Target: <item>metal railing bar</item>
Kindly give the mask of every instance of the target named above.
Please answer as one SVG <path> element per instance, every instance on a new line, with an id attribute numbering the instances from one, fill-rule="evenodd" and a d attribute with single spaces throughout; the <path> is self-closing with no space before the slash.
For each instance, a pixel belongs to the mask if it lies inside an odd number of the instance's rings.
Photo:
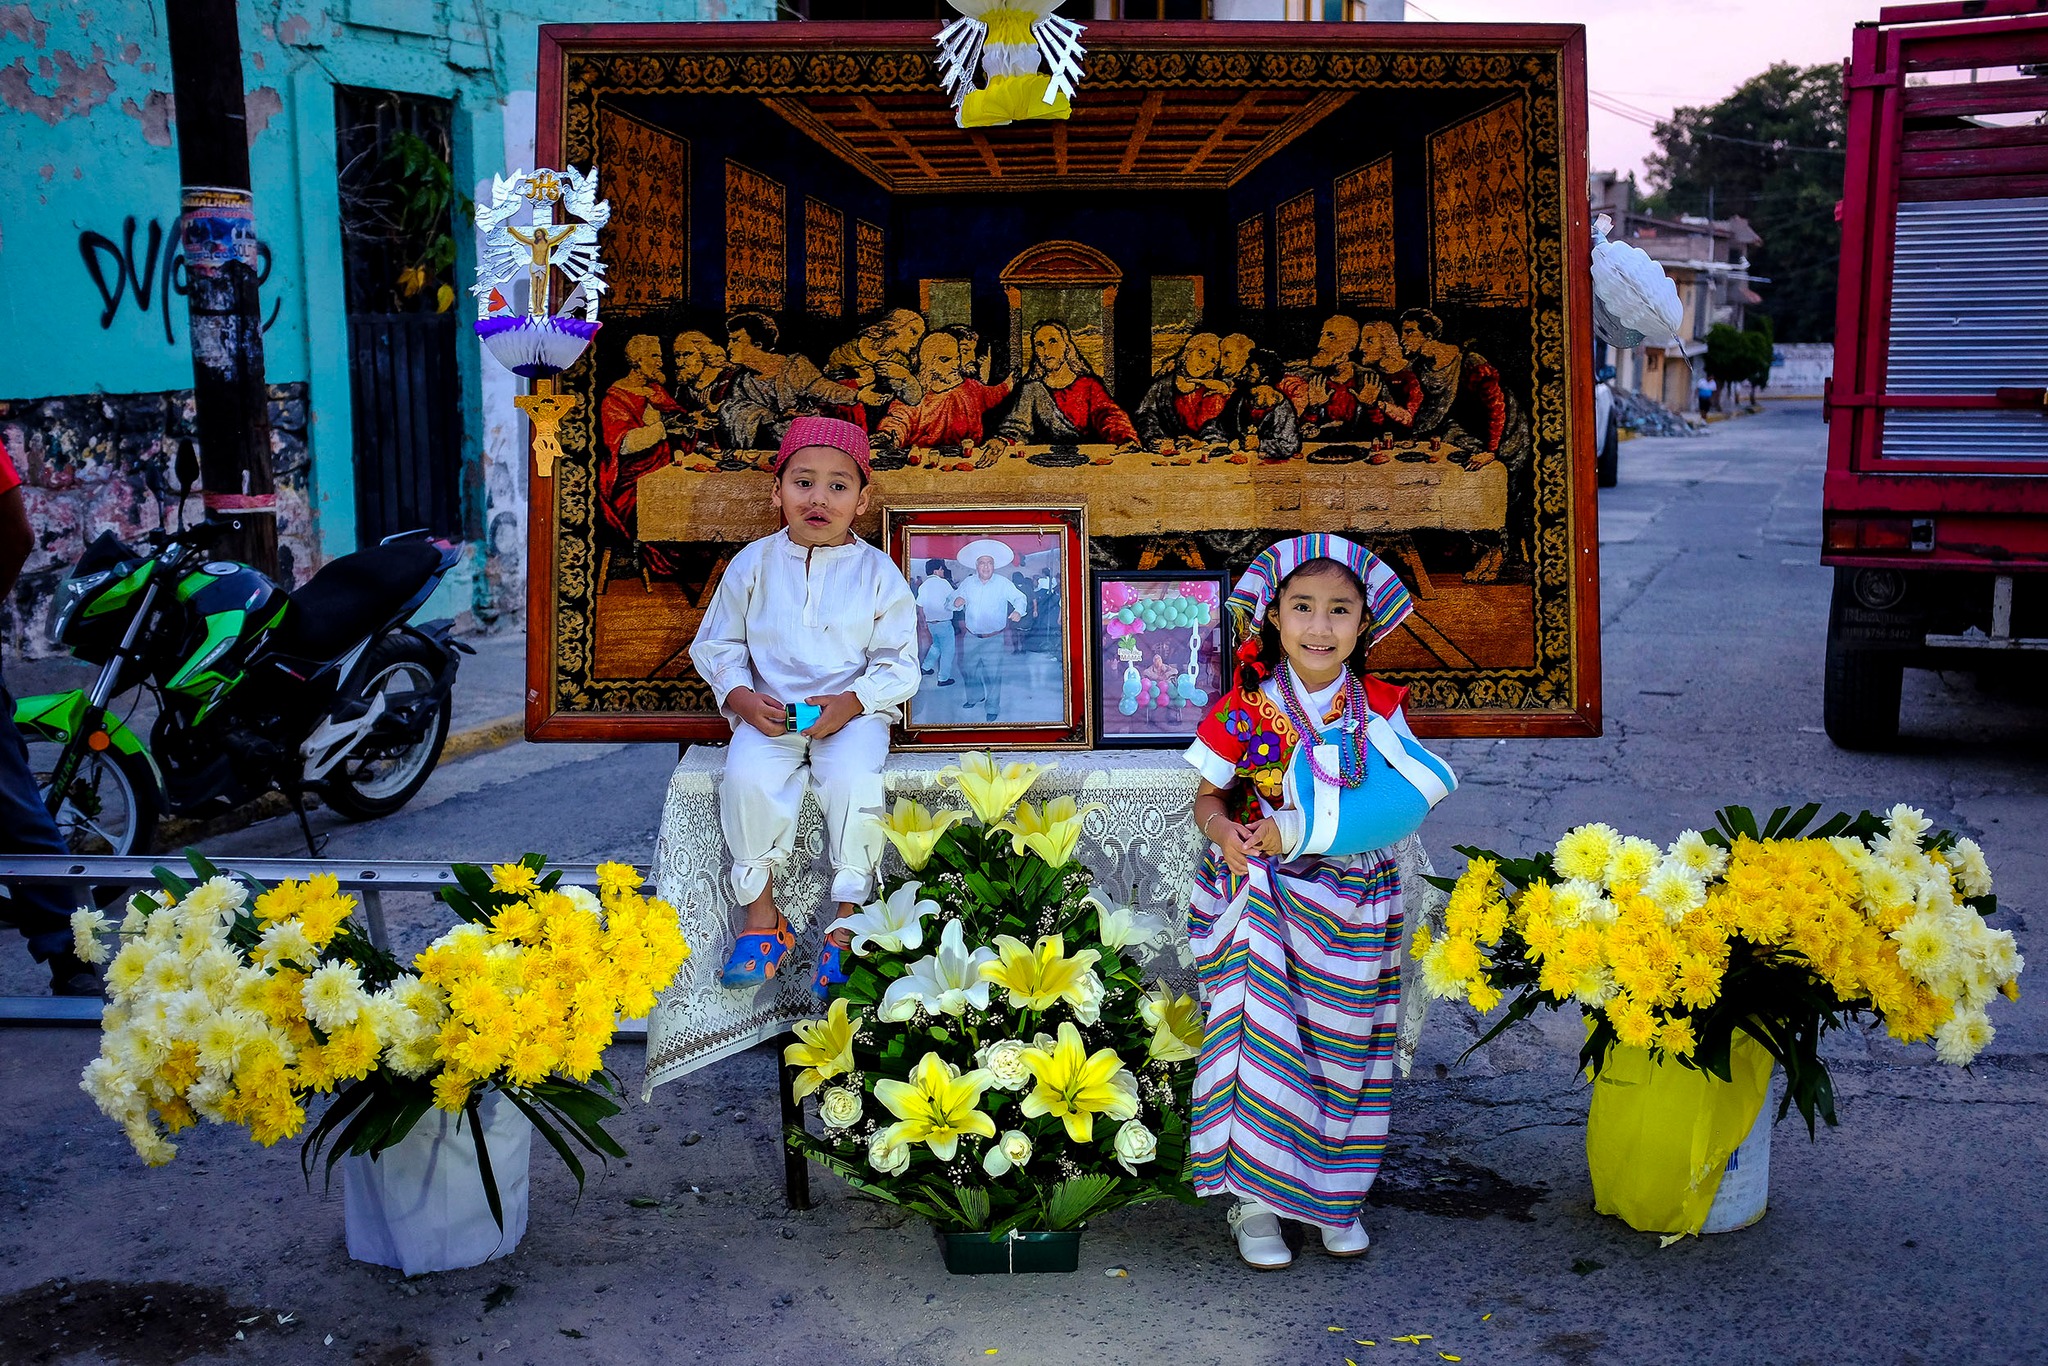
<path id="1" fill-rule="evenodd" d="M 229 856 L 212 860 L 225 871 L 245 873 L 267 883 L 325 875 L 334 876 L 343 890 L 428 891 L 457 884 L 447 864 L 424 860 L 347 861 L 303 858 L 240 858 Z M 177 871 L 188 867 L 179 856 L 133 857 L 0 855 L 0 881 L 91 885 L 98 884 L 155 885 L 153 869 L 163 866 Z M 546 871 L 559 872 L 567 885 L 596 887 L 596 863 L 551 863 Z"/>

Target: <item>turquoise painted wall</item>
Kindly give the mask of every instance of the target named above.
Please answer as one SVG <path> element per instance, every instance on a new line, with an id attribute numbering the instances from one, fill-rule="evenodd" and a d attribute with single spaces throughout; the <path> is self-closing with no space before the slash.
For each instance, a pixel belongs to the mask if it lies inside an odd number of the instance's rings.
<path id="1" fill-rule="evenodd" d="M 165 288 L 166 259 L 180 209 L 172 83 L 159 6 L 150 0 L 0 2 L 0 399 L 184 389 L 191 384 L 183 298 Z M 354 484 L 336 181 L 334 85 L 347 84 L 450 99 L 455 103 L 454 180 L 462 190 L 504 168 L 507 112 L 530 123 L 540 23 L 579 21 L 703 21 L 772 18 L 773 0 L 611 0 L 601 8 L 543 0 L 333 0 L 325 5 L 255 2 L 239 6 L 258 232 L 273 260 L 261 293 L 266 317 L 277 310 L 264 342 L 270 382 L 308 382 L 312 501 L 323 555 L 343 553 L 355 546 Z M 477 349 L 471 340 L 463 355 L 465 463 L 480 466 L 483 432 Z M 162 235 L 151 256 L 152 224 Z"/>

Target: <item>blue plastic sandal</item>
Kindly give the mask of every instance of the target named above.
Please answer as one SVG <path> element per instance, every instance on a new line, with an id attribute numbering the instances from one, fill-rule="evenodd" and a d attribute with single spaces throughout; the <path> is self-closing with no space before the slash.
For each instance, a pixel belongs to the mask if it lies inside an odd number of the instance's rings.
<path id="1" fill-rule="evenodd" d="M 845 982 L 847 978 L 843 965 L 843 949 L 828 939 L 820 950 L 817 973 L 812 986 L 814 994 L 821 1000 L 827 999 L 832 986 Z"/>
<path id="2" fill-rule="evenodd" d="M 772 979 L 783 956 L 793 947 L 794 938 L 786 919 L 779 918 L 777 928 L 771 932 L 747 931 L 739 935 L 720 976 L 721 986 L 728 989 L 757 988 Z"/>

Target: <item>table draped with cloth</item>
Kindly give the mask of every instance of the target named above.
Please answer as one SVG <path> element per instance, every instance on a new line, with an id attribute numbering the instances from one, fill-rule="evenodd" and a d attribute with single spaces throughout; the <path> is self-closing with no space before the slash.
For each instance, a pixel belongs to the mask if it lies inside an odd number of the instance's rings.
<path id="1" fill-rule="evenodd" d="M 725 990 L 717 979 L 739 923 L 726 878 L 717 804 L 725 757 L 723 746 L 695 746 L 679 762 L 669 783 L 653 864 L 655 891 L 676 908 L 693 953 L 649 1017 L 644 1099 L 658 1086 L 789 1031 L 793 1023 L 823 1013 L 810 990 L 823 919 L 831 914 L 822 820 L 814 799 L 806 795 L 791 863 L 775 872 L 777 899 L 798 939 L 773 981 L 752 991 Z M 1104 807 L 1087 815 L 1077 855 L 1095 883 L 1165 919 L 1173 933 L 1144 963 L 1145 975 L 1193 993 L 1196 981 L 1186 922 L 1204 844 L 1191 815 L 1199 777 L 1177 750 L 1099 750 L 998 756 L 1058 766 L 1035 783 L 1027 798 L 1037 802 L 1063 795 Z M 908 797 L 938 808 L 965 808 L 964 800 L 940 782 L 937 774 L 958 756 L 937 750 L 893 754 L 883 772 L 888 798 Z M 1394 849 L 1403 883 L 1406 933 L 1422 922 L 1440 931 L 1445 895 L 1422 878 L 1434 871 L 1418 837 L 1411 836 Z M 1404 990 L 1396 1061 L 1403 1075 L 1408 1071 L 1424 1013 Z M 880 870 L 884 878 L 903 869 L 892 849 Z"/>

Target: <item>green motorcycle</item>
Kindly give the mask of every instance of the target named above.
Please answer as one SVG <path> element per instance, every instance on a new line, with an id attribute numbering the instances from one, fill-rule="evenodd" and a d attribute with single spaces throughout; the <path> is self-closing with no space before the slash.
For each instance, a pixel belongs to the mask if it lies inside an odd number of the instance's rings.
<path id="1" fill-rule="evenodd" d="M 319 853 L 303 808 L 307 790 L 350 819 L 395 813 L 419 791 L 438 761 L 449 727 L 449 698 L 463 651 L 448 620 L 408 624 L 460 556 L 457 548 L 414 533 L 332 560 L 300 588 L 287 590 L 247 564 L 212 557 L 208 550 L 239 523 L 227 519 L 150 535 L 147 554 L 106 532 L 88 546 L 56 594 L 49 638 L 101 670 L 86 690 L 18 698 L 14 715 L 48 808 L 76 854 L 148 854 L 160 814 L 202 817 L 223 813 L 275 788 L 292 800 L 310 851 Z M 157 714 L 147 745 L 111 706 L 117 697 L 154 693 Z"/>

